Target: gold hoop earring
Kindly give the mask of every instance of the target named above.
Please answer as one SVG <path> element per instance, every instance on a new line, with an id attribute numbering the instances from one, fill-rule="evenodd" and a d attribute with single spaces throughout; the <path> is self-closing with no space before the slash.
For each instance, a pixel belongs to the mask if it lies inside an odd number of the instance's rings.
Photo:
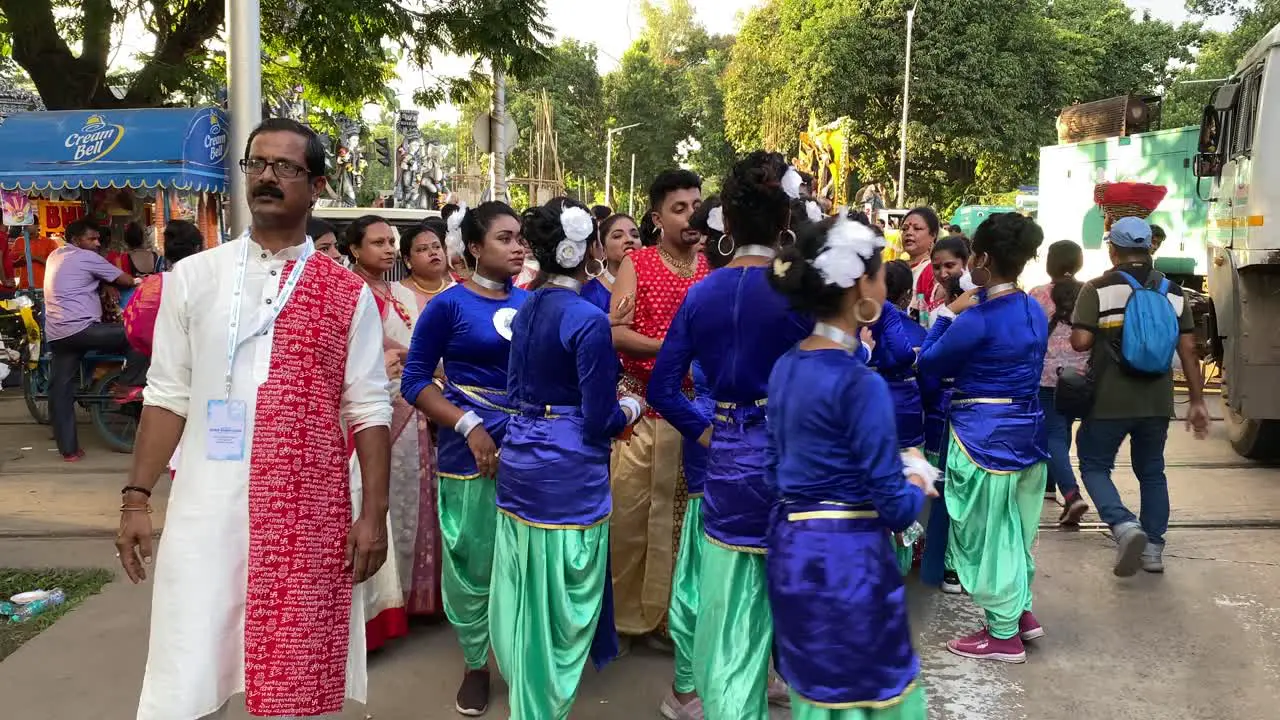
<path id="1" fill-rule="evenodd" d="M 736 248 L 736 243 L 731 235 L 727 233 L 721 235 L 717 242 L 716 247 L 717 252 L 722 256 L 727 257 L 732 255 Z M 729 246 L 727 250 L 725 249 L 724 244 L 726 238 L 729 242 Z"/>
<path id="2" fill-rule="evenodd" d="M 970 278 L 974 284 L 980 287 L 986 287 L 991 281 L 991 272 L 985 267 L 975 267 L 970 272 Z M 983 279 L 979 280 L 977 273 L 980 271 L 984 273 Z"/>
<path id="3" fill-rule="evenodd" d="M 779 233 L 778 238 L 778 244 L 779 248 L 785 248 L 795 244 L 796 240 L 796 233 L 788 227 Z M 784 240 L 784 235 L 788 239 Z"/>
<path id="4" fill-rule="evenodd" d="M 878 321 L 882 312 L 882 305 L 867 297 L 860 297 L 855 303 L 853 309 L 853 315 L 856 322 L 862 326 L 871 325 Z M 868 313 L 863 312 L 866 303 L 869 303 L 873 309 Z"/>
<path id="5" fill-rule="evenodd" d="M 586 272 L 589 277 L 594 278 L 598 278 L 603 275 L 606 268 L 605 267 L 604 262 L 596 258 L 589 258 L 586 264 Z M 598 263 L 599 268 L 596 272 L 592 272 L 590 264 L 593 260 Z"/>

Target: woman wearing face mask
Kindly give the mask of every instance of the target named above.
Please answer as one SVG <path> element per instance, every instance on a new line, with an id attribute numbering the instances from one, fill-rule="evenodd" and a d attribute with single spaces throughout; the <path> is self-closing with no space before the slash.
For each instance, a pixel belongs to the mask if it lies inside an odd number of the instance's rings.
<path id="1" fill-rule="evenodd" d="M 699 441 L 709 452 L 700 510 L 705 525 L 700 568 L 687 568 L 699 574 L 696 624 L 690 640 L 679 631 L 681 623 L 671 623 L 677 652 L 675 683 L 661 710 L 667 718 L 695 712 L 697 700 L 709 720 L 763 720 L 768 717 L 768 700 L 785 701 L 785 689 L 776 683 L 769 694 L 770 613 L 764 577 L 765 537 L 774 496 L 766 475 L 769 442 L 765 422 L 768 375 L 776 359 L 812 331 L 812 319 L 791 310 L 768 283 L 769 267 L 780 246 L 794 242 L 793 226 L 808 221 L 793 217 L 788 187 L 798 191 L 801 179 L 779 154 L 755 151 L 736 164 L 725 182 L 722 197 L 725 235 L 719 240 L 724 255 L 732 252 L 733 260 L 691 288 L 673 319 L 657 358 L 648 388 L 648 402 L 686 438 Z M 711 398 L 715 400 L 715 414 L 700 411 L 680 390 L 695 360 L 704 371 Z M 696 522 L 693 498 L 685 525 Z"/>
<path id="2" fill-rule="evenodd" d="M 883 241 L 864 224 L 839 216 L 807 230 L 773 262 L 770 282 L 796 309 L 813 315 L 818 321 L 811 334 L 778 360 L 769 379 L 770 478 L 779 496 L 769 523 L 767 569 L 778 670 L 792 690 L 791 717 L 797 720 L 924 720 L 927 714 L 923 688 L 917 682 L 921 662 L 913 648 L 902 579 L 896 566 L 893 535 L 909 527 L 922 509 L 933 471 L 918 453 L 901 454 L 887 384 L 859 360 L 858 330 L 874 323 L 884 307 L 886 293 L 881 254 Z M 904 474 L 904 458 L 914 467 Z"/>
<path id="3" fill-rule="evenodd" d="M 933 268 L 930 261 L 932 251 L 940 230 L 940 221 L 935 211 L 928 207 L 918 207 L 909 211 L 902 221 L 900 229 L 902 247 L 912 269 L 914 281 L 914 295 L 910 308 L 922 321 L 926 320 L 928 298 L 932 298 L 935 280 Z"/>
<path id="4" fill-rule="evenodd" d="M 401 386 L 403 395 L 438 426 L 439 517 L 443 547 L 442 587 L 444 609 L 462 644 L 466 672 L 456 698 L 456 710 L 465 715 L 480 715 L 488 708 L 490 685 L 487 664 L 489 649 L 488 609 L 496 517 L 495 486 L 499 449 L 512 411 L 507 396 L 507 372 L 512 320 L 529 294 L 511 285 L 524 264 L 525 251 L 518 214 L 503 202 L 486 202 L 474 209 L 461 208 L 449 217 L 447 245 L 458 247 L 472 272 L 467 280 L 444 291 L 429 305 L 415 328 Z M 447 380 L 441 389 L 432 379 L 441 360 Z"/>
<path id="5" fill-rule="evenodd" d="M 400 283 L 414 294 L 419 311 L 423 310 L 429 302 L 455 283 L 449 271 L 448 256 L 445 247 L 446 223 L 436 218 L 428 218 L 418 227 L 402 235 L 400 242 L 401 257 L 410 273 Z"/>
<path id="6" fill-rule="evenodd" d="M 965 657 L 1020 663 L 1026 661 L 1024 642 L 1045 636 L 1032 611 L 1033 546 L 1040 518 L 1048 455 L 1041 431 L 1043 415 L 1039 400 L 1039 383 L 1047 345 L 1048 321 L 1039 304 L 1016 287 L 1017 278 L 1043 242 L 1043 233 L 1033 220 L 1013 213 L 990 216 L 975 232 L 971 262 L 973 281 L 979 285 L 944 308 L 926 339 L 918 363 L 921 373 L 956 378 L 950 407 L 945 502 L 951 521 L 948 551 L 963 586 L 986 615 L 986 628 L 948 643 L 949 651 Z"/>
<path id="7" fill-rule="evenodd" d="M 1051 283 L 1034 288 L 1029 292 L 1050 318 L 1048 348 L 1041 379 L 1040 400 L 1045 413 L 1045 433 L 1051 457 L 1045 494 L 1046 499 L 1055 499 L 1055 489 L 1062 492 L 1063 508 L 1058 524 L 1065 527 L 1078 525 L 1080 517 L 1090 508 L 1081 496 L 1071 463 L 1072 419 L 1057 412 L 1054 397 L 1060 370 L 1065 367 L 1083 371 L 1088 364 L 1088 354 L 1075 351 L 1070 345 L 1071 319 L 1077 299 L 1083 284 L 1074 278 L 1083 266 L 1083 252 L 1079 245 L 1065 239 L 1050 245 L 1046 265 Z"/>
<path id="8" fill-rule="evenodd" d="M 418 522 L 419 464 L 395 466 L 393 446 L 393 464 L 390 478 L 389 517 L 392 562 L 388 562 L 372 579 L 361 586 L 365 606 L 367 649 L 377 650 L 389 640 L 407 634 L 408 629 L 404 598 L 409 586 L 405 569 L 411 567 L 413 544 L 404 529 L 415 528 Z M 396 238 L 393 230 L 384 218 L 368 214 L 355 220 L 347 226 L 341 248 L 350 260 L 355 271 L 366 283 L 372 292 L 383 323 L 384 353 L 388 377 L 394 386 L 399 381 L 408 342 L 417 313 L 408 292 L 387 282 L 383 277 L 396 262 Z M 407 440 L 397 433 L 417 411 L 401 400 L 394 409 L 400 425 L 393 418 L 392 439 L 402 444 Z M 353 497 L 357 497 L 360 484 L 358 467 L 353 463 L 352 481 Z"/>
<path id="9" fill-rule="evenodd" d="M 582 296 L 608 314 L 612 290 L 618 269 L 624 259 L 632 252 L 641 247 L 639 230 L 633 218 L 625 214 L 612 214 L 599 225 L 600 242 L 592 243 L 590 251 L 592 256 L 587 265 L 595 275 L 583 287 Z"/>
<path id="10" fill-rule="evenodd" d="M 509 687 L 511 718 L 562 720 L 568 716 L 598 627 L 609 641 L 614 638 L 609 588 L 609 460 L 611 440 L 642 415 L 644 405 L 631 395 L 619 400 L 615 389 L 619 368 L 607 315 L 579 295 L 587 276 L 588 246 L 595 236 L 595 222 L 584 206 L 565 197 L 524 212 L 522 228 L 546 274 L 546 282 L 525 302 L 514 322 L 509 368 L 510 401 L 516 413 L 509 422 L 499 468 L 497 498 L 498 510 L 491 610 L 495 659 Z"/>

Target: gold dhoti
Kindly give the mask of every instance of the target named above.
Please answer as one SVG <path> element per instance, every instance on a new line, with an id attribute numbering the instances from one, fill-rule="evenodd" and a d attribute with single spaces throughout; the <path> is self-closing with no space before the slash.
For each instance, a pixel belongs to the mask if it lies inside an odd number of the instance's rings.
<path id="1" fill-rule="evenodd" d="M 616 625 L 620 633 L 630 635 L 650 633 L 666 623 L 678 536 L 687 499 L 682 469 L 683 438 L 667 421 L 653 417 L 645 417 L 636 424 L 629 440 L 615 442 L 611 459 L 611 476 L 613 507 L 610 530 Z"/>

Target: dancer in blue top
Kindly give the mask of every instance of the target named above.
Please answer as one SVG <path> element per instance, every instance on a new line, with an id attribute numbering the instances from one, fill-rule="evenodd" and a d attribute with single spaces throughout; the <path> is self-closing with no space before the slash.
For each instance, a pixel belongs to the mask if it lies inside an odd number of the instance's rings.
<path id="1" fill-rule="evenodd" d="M 901 449 L 921 449 L 924 443 L 924 416 L 921 387 L 915 367 L 916 358 L 925 336 L 925 329 L 912 319 L 906 311 L 910 301 L 912 286 L 912 275 L 909 265 L 903 261 L 893 261 L 884 265 L 886 296 L 879 319 L 869 327 L 874 346 L 869 364 L 888 384 L 895 413 L 895 423 Z M 902 575 L 909 574 L 915 555 L 915 544 L 896 543 L 895 550 Z M 859 213 L 852 218 L 870 226 L 864 215 Z"/>
<path id="2" fill-rule="evenodd" d="M 472 211 L 461 207 L 448 220 L 450 252 L 462 255 L 473 271 L 465 282 L 446 289 L 431 302 L 415 327 L 401 382 L 402 395 L 438 425 L 438 511 L 444 548 L 442 555 L 442 595 L 446 613 L 462 644 L 466 671 L 455 704 L 461 714 L 478 715 L 488 709 L 489 593 L 496 519 L 495 494 L 498 454 L 512 410 L 507 399 L 507 370 L 512 321 L 529 294 L 511 285 L 511 278 L 523 268 L 525 254 L 519 218 L 509 205 L 486 201 Z M 442 388 L 433 382 L 433 374 L 442 360 L 446 381 Z"/>
<path id="3" fill-rule="evenodd" d="M 793 242 L 791 199 L 783 187 L 799 177 L 779 154 L 756 151 L 737 163 L 724 183 L 722 255 L 733 245 L 733 261 L 691 288 L 668 330 L 648 387 L 648 402 L 684 436 L 710 447 L 701 509 L 707 543 L 703 545 L 692 659 L 692 688 L 680 664 L 690 662 L 687 646 L 677 651 L 677 698 L 683 701 L 696 690 L 706 717 L 712 720 L 763 720 L 768 717 L 767 696 L 771 622 L 764 577 L 765 537 L 774 496 L 764 476 L 768 441 L 765 420 L 768 375 L 776 359 L 812 330 L 812 320 L 787 308 L 786 301 L 769 287 L 767 275 L 778 245 Z M 679 390 L 695 359 L 703 370 L 715 409 L 714 415 L 699 410 Z M 689 640 L 672 635 L 678 647 Z"/>
<path id="4" fill-rule="evenodd" d="M 641 247 L 639 230 L 633 218 L 625 214 L 618 213 L 610 216 L 599 224 L 598 240 L 590 245 L 591 257 L 588 261 L 587 270 L 591 277 L 584 286 L 581 295 L 604 312 L 609 314 L 613 284 L 622 261 L 633 251 Z"/>
<path id="5" fill-rule="evenodd" d="M 779 496 L 769 525 L 767 571 L 778 670 L 791 688 L 793 720 L 926 720 L 924 689 L 916 682 L 921 663 L 912 646 L 904 584 L 896 566 L 893 534 L 909 527 L 921 512 L 934 470 L 916 449 L 900 454 L 888 384 L 856 358 L 859 329 L 875 323 L 883 308 L 885 289 L 881 253 L 884 241 L 866 225 L 842 216 L 808 229 L 773 262 L 771 282 L 798 309 L 819 319 L 812 334 L 776 361 L 769 382 L 770 481 Z"/>
<path id="6" fill-rule="evenodd" d="M 547 280 L 524 304 L 513 323 L 508 379 L 509 398 L 513 411 L 503 444 L 497 482 L 498 519 L 490 610 L 495 659 L 509 687 L 511 718 L 562 720 L 569 715 L 595 632 L 604 612 L 612 635 L 612 608 L 604 608 L 609 579 L 608 517 L 611 511 L 609 460 L 612 439 L 643 414 L 643 404 L 635 397 L 616 398 L 619 367 L 606 314 L 580 295 L 585 280 L 589 239 L 595 234 L 595 221 L 584 205 L 563 197 L 523 213 L 523 231 Z"/>
<path id="7" fill-rule="evenodd" d="M 1045 633 L 1032 613 L 1033 545 L 1040 520 L 1048 454 L 1041 431 L 1043 416 L 1039 401 L 1039 382 L 1047 345 L 1048 321 L 1039 303 L 1016 287 L 1016 280 L 1043 240 L 1043 231 L 1030 219 L 1013 213 L 990 216 L 975 232 L 970 267 L 975 287 L 938 311 L 938 318 L 926 339 L 918 363 L 921 373 L 955 378 L 955 390 L 950 404 L 945 501 L 951 520 L 948 554 L 963 586 L 986 615 L 987 628 L 947 644 L 952 653 L 972 658 L 1025 663 L 1024 641 L 1042 637 Z"/>

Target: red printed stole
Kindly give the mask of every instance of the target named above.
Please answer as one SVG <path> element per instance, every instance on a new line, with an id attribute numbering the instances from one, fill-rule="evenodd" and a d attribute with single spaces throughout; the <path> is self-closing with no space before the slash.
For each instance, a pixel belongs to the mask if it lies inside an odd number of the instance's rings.
<path id="1" fill-rule="evenodd" d="M 318 253 L 308 261 L 295 291 L 275 323 L 269 379 L 258 388 L 250 462 L 248 583 L 245 626 L 246 704 L 250 713 L 260 716 L 308 716 L 339 712 L 344 702 L 353 578 L 345 568 L 345 545 L 352 520 L 347 445 L 340 418 L 340 403 L 346 364 L 349 328 L 364 282 Z M 281 274 L 282 282 L 293 266 L 290 261 Z"/>

